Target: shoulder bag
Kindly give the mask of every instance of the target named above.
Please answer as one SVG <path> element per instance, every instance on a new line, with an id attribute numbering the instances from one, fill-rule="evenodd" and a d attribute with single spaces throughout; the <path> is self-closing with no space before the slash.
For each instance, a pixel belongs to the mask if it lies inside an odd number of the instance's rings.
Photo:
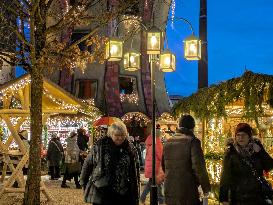
<path id="1" fill-rule="evenodd" d="M 241 157 L 241 159 L 245 165 L 246 164 L 249 167 L 252 173 L 252 174 L 257 180 L 261 186 L 261 190 L 267 204 L 272 204 L 273 192 L 272 186 L 271 185 L 263 176 L 259 176 L 258 173 L 252 163 L 253 162 L 251 162 L 245 158 Z"/>

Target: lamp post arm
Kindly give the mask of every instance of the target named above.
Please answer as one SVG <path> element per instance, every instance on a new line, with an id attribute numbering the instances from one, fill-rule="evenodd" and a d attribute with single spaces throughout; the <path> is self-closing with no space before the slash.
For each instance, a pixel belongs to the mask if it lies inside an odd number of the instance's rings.
<path id="1" fill-rule="evenodd" d="M 181 20 L 188 24 L 190 29 L 192 33 L 193 36 L 194 34 L 194 30 L 192 24 L 190 23 L 191 22 L 186 19 L 187 18 L 180 17 L 176 17 L 172 19 L 176 21 L 177 21 Z M 165 20 L 163 24 L 164 25 L 169 22 L 167 21 L 170 21 L 170 18 L 167 18 L 166 22 Z"/>

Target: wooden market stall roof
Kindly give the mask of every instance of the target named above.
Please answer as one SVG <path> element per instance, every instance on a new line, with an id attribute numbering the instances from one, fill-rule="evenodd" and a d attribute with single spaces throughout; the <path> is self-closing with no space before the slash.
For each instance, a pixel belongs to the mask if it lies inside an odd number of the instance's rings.
<path id="1" fill-rule="evenodd" d="M 43 94 L 42 105 L 43 113 L 46 114 L 52 115 L 60 113 L 69 114 L 74 114 L 81 113 L 93 115 L 94 114 L 98 115 L 99 111 L 95 106 L 88 106 L 72 95 L 63 89 L 59 86 L 45 78 L 43 78 Z M 2 95 L 3 103 L 3 107 L 0 111 L 0 113 L 20 115 L 25 114 L 29 115 L 30 111 L 30 77 L 29 73 L 18 78 L 0 86 L 0 94 Z M 87 113 L 89 109 L 89 113 Z"/>
<path id="2" fill-rule="evenodd" d="M 250 71 L 246 71 L 241 77 L 231 79 L 221 83 L 217 85 L 213 85 L 207 88 L 203 88 L 199 90 L 195 93 L 188 97 L 186 97 L 181 100 L 173 107 L 172 111 L 174 115 L 178 116 L 182 113 L 186 113 L 193 112 L 196 117 L 203 119 L 207 119 L 217 117 L 226 117 L 229 113 L 227 112 L 228 108 L 237 107 L 235 106 L 242 108 L 242 115 L 246 118 L 256 120 L 258 116 L 272 115 L 273 99 L 273 75 L 270 75 L 254 73 Z"/>
<path id="3" fill-rule="evenodd" d="M 5 142 L 0 141 L 0 154 L 3 155 L 3 162 L 4 162 L 1 179 L 2 183 L 5 179 L 7 167 L 9 167 L 12 172 L 11 176 L 6 181 L 0 191 L 0 198 L 4 193 L 11 192 L 24 192 L 25 182 L 26 184 L 23 174 L 22 169 L 27 163 L 29 159 L 28 147 L 26 145 L 19 136 L 20 126 L 26 121 L 30 114 L 30 107 L 31 103 L 30 86 L 31 79 L 29 74 L 26 74 L 1 86 L 0 87 L 0 96 L 2 100 L 2 107 L 0 110 L 0 116 L 2 120 L 4 120 L 11 134 L 10 135 Z M 43 92 L 42 101 L 43 123 L 44 124 L 47 118 L 53 115 L 62 114 L 76 115 L 74 114 L 86 115 L 92 118 L 98 117 L 99 111 L 96 107 L 85 104 L 55 84 L 43 77 Z M 22 157 L 18 165 L 15 167 L 11 159 L 14 155 Z M 44 193 L 48 200 L 50 200 L 50 196 L 48 195 L 47 190 L 43 182 L 41 180 L 41 191 Z M 9 148 L 13 140 L 18 144 L 19 150 L 10 150 Z M 17 180 L 19 188 L 13 188 L 12 185 Z"/>

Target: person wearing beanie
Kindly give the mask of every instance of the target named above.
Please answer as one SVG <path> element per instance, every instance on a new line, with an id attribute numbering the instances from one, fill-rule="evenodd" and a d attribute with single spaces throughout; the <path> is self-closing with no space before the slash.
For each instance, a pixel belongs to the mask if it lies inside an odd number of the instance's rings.
<path id="1" fill-rule="evenodd" d="M 150 134 L 145 141 L 146 149 L 145 166 L 144 171 L 145 169 L 145 177 L 149 179 L 143 190 L 143 191 L 140 197 L 140 201 L 142 205 L 146 203 L 145 202 L 146 198 L 150 191 L 152 183 L 152 135 Z M 162 142 L 161 141 L 161 133 L 160 128 L 157 124 L 156 129 L 156 143 L 155 145 L 156 149 L 155 148 L 156 155 L 156 164 L 155 171 L 157 176 L 162 176 L 163 174 L 161 162 L 162 162 L 163 146 Z M 162 181 L 157 181 L 158 200 L 159 204 L 164 204 L 164 199 L 162 191 Z M 152 130 L 152 126 L 149 126 L 148 129 Z"/>
<path id="2" fill-rule="evenodd" d="M 263 172 L 266 171 L 267 172 L 273 169 L 273 160 L 265 150 L 258 138 L 253 138 L 252 132 L 253 130 L 249 124 L 245 123 L 239 123 L 235 129 L 235 135 L 234 139 L 228 141 L 226 150 L 224 155 L 223 166 L 220 181 L 220 189 L 219 198 L 220 202 L 224 205 L 229 205 L 227 204 L 236 205 L 267 205 L 272 204 L 272 193 L 269 193 L 270 196 L 266 196 L 262 191 L 261 186 L 261 182 L 257 179 L 263 177 Z"/>
<path id="3" fill-rule="evenodd" d="M 195 123 L 194 118 L 190 115 L 185 115 L 180 118 L 178 128 L 174 136 L 166 141 L 164 145 L 163 158 L 163 169 L 165 173 L 164 191 L 166 204 L 171 205 L 195 205 L 200 204 L 198 188 L 200 184 L 203 191 L 205 197 L 208 197 L 211 188 L 205 164 L 205 162 L 200 140 L 196 138 L 193 132 L 194 131 Z"/>

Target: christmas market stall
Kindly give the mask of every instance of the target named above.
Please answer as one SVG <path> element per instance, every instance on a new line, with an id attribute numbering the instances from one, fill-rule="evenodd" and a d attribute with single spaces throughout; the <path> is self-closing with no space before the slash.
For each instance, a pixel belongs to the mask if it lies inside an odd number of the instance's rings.
<path id="1" fill-rule="evenodd" d="M 197 120 L 197 135 L 202 140 L 202 144 L 211 180 L 214 184 L 218 184 L 220 176 L 222 160 L 225 147 L 225 143 L 227 139 L 234 136 L 235 126 L 240 122 L 248 122 L 254 129 L 254 135 L 260 139 L 269 153 L 273 156 L 273 152 L 272 148 L 273 142 L 273 88 L 273 76 L 271 75 L 259 74 L 248 71 L 246 71 L 241 77 L 228 80 L 217 85 L 213 85 L 207 88 L 202 88 L 196 93 L 188 97 L 183 99 L 173 107 L 173 112 L 178 118 L 181 114 L 188 113 L 193 114 Z"/>
<path id="2" fill-rule="evenodd" d="M 178 123 L 177 122 L 173 116 L 169 113 L 166 112 L 162 113 L 160 117 L 156 120 L 156 124 L 159 124 L 160 126 L 160 128 L 163 134 L 163 140 L 165 140 L 171 137 L 175 132 L 177 128 Z"/>
<path id="3" fill-rule="evenodd" d="M 29 129 L 30 109 L 30 84 L 31 80 L 29 74 L 27 74 L 5 84 L 0 87 L 1 104 L 0 115 L 1 120 L 0 133 L 1 138 L 0 143 L 0 154 L 2 158 L 3 164 L 0 188 L 0 198 L 4 193 L 13 192 L 24 192 L 25 183 L 26 183 L 23 173 L 23 168 L 27 167 L 29 155 L 28 150 L 29 149 L 27 141 L 31 138 Z M 48 131 L 56 131 L 61 128 L 65 121 L 71 121 L 70 117 L 81 119 L 76 116 L 84 116 L 91 122 L 99 116 L 99 112 L 97 108 L 89 106 L 80 101 L 65 91 L 57 85 L 44 78 L 43 81 L 43 96 L 42 100 L 43 122 L 44 129 L 48 134 Z M 49 201 L 50 199 L 43 182 L 41 182 L 41 191 L 43 192 Z M 6 174 L 7 170 L 11 170 L 11 175 L 7 179 Z M 24 139 L 18 134 L 24 130 Z M 13 187 L 14 182 L 18 182 L 18 188 Z M 17 165 L 15 164 L 14 157 L 19 159 Z M 58 125 L 58 127 L 53 128 L 53 124 Z"/>

